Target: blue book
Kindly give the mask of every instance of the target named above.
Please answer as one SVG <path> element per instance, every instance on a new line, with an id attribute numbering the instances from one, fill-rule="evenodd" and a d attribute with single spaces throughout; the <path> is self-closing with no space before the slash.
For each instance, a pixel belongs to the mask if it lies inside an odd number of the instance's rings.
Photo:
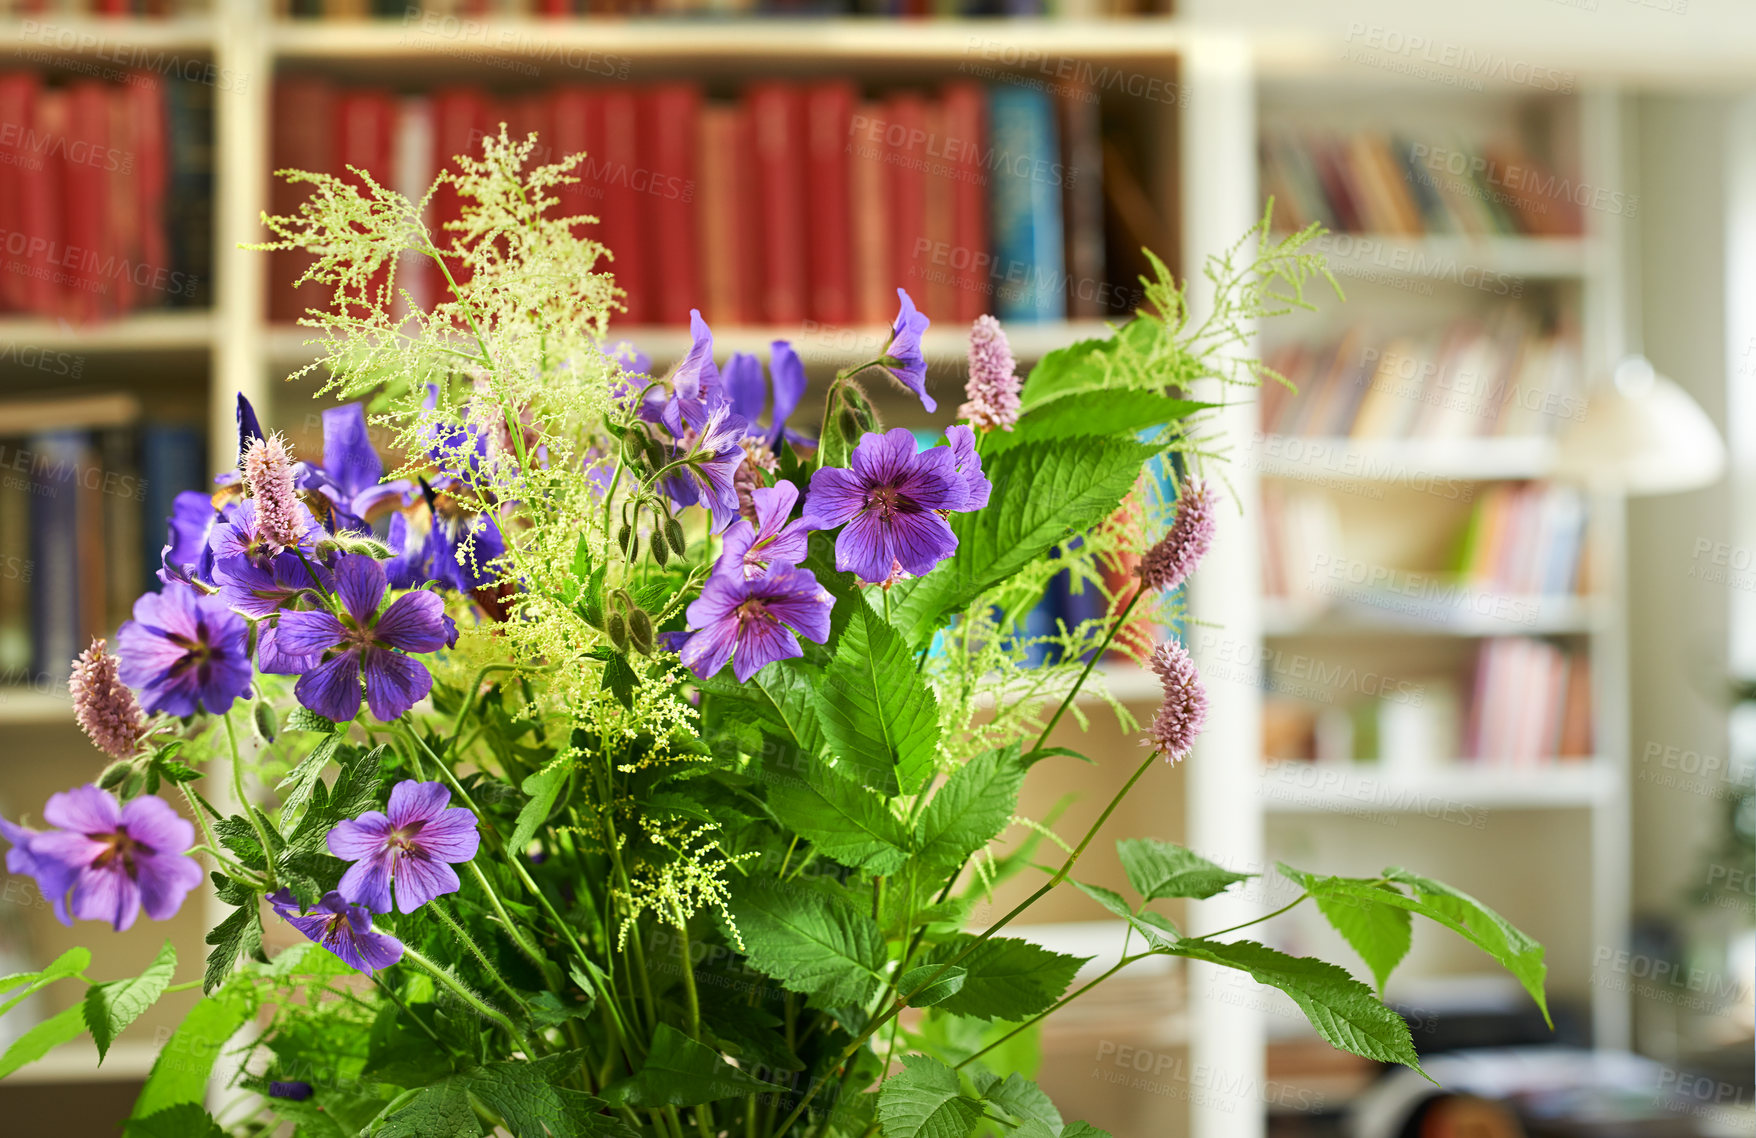
<path id="1" fill-rule="evenodd" d="M 59 431 L 35 435 L 26 443 L 31 459 L 30 541 L 31 579 L 30 598 L 32 635 L 31 671 L 41 685 L 65 685 L 74 657 L 86 646 L 79 641 L 84 618 L 80 607 L 81 552 L 79 547 L 81 471 L 86 459 L 85 437 L 81 432 Z"/>
<path id="2" fill-rule="evenodd" d="M 161 564 L 161 553 L 168 539 L 168 520 L 173 512 L 174 499 L 179 492 L 194 490 L 211 493 L 214 486 L 208 481 L 205 433 L 199 427 L 177 424 L 155 423 L 142 426 L 140 437 L 140 472 L 143 479 L 141 541 L 142 591 L 156 591 L 160 586 L 156 574 Z"/>
<path id="3" fill-rule="evenodd" d="M 1062 200 L 1067 171 L 1062 161 L 1055 104 L 1046 93 L 1018 86 L 1000 85 L 989 88 L 990 148 L 986 160 L 994 263 L 991 271 L 997 314 L 1004 321 L 1049 322 L 1065 320 L 1067 284 L 1063 244 Z"/>

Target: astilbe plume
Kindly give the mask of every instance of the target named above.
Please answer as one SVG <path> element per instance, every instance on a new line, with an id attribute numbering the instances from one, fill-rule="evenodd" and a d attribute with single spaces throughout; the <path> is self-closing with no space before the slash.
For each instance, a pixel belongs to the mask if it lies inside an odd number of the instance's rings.
<path id="1" fill-rule="evenodd" d="M 1150 726 L 1145 744 L 1161 752 L 1167 761 L 1174 762 L 1186 757 L 1204 726 L 1207 713 L 1207 696 L 1194 661 L 1182 645 L 1173 640 L 1159 645 L 1152 654 L 1150 665 L 1159 677 L 1164 693 L 1164 701 Z"/>
<path id="2" fill-rule="evenodd" d="M 146 728 L 145 719 L 135 695 L 119 678 L 119 658 L 109 653 L 104 638 L 94 638 L 90 647 L 73 662 L 69 686 L 76 721 L 96 746 L 116 759 L 132 759 Z"/>
<path id="3" fill-rule="evenodd" d="M 1016 373 L 1016 362 L 1000 322 L 992 315 L 982 315 L 972 325 L 968 352 L 969 374 L 966 389 L 967 399 L 958 414 L 981 430 L 1011 430 L 1018 419 L 1020 407 L 1020 381 Z"/>
<path id="4" fill-rule="evenodd" d="M 1156 592 L 1173 588 L 1187 580 L 1212 544 L 1215 528 L 1212 491 L 1204 482 L 1192 479 L 1185 484 L 1176 504 L 1175 519 L 1163 538 L 1145 554 L 1137 571 L 1145 588 Z"/>
<path id="5" fill-rule="evenodd" d="M 292 460 L 283 441 L 277 436 L 252 438 L 242 458 L 242 472 L 247 491 L 255 503 L 260 534 L 275 554 L 297 546 L 304 529 L 301 521 Z"/>

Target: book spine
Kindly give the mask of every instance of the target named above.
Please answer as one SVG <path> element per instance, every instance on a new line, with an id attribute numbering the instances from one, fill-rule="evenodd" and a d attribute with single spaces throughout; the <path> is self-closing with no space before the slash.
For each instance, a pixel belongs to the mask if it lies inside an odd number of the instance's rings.
<path id="1" fill-rule="evenodd" d="M 784 83 L 758 83 L 747 90 L 762 212 L 759 227 L 765 258 L 761 319 L 773 324 L 789 325 L 801 323 L 806 318 L 807 262 L 800 219 L 806 216 L 804 141 L 804 101 L 800 89 Z"/>
<path id="2" fill-rule="evenodd" d="M 651 281 L 662 274 L 665 268 L 654 260 L 643 239 L 646 228 L 645 215 L 651 200 L 637 188 L 642 179 L 644 150 L 639 127 L 638 97 L 631 91 L 615 90 L 603 93 L 600 159 L 591 170 L 601 194 L 602 241 L 615 256 L 614 269 L 617 284 L 624 292 L 625 320 L 636 325 L 661 319 Z"/>
<path id="3" fill-rule="evenodd" d="M 989 279 L 985 269 L 990 256 L 988 229 L 988 173 L 981 158 L 987 151 L 986 95 L 981 86 L 972 82 L 949 82 L 943 90 L 946 143 L 955 177 L 948 190 L 952 201 L 952 245 L 950 259 L 953 293 L 952 314 L 959 324 L 967 324 L 990 311 Z"/>
<path id="4" fill-rule="evenodd" d="M 54 432 L 30 438 L 27 448 L 31 456 L 30 546 L 32 553 L 31 606 L 32 616 L 32 673 L 49 685 L 66 682 L 72 660 L 83 647 L 78 638 L 82 627 L 78 471 L 85 452 L 85 439 L 77 432 Z"/>
<path id="5" fill-rule="evenodd" d="M 698 221 L 696 158 L 700 135 L 701 90 L 694 83 L 666 83 L 649 90 L 642 99 L 643 135 L 652 148 L 652 159 L 643 181 L 647 198 L 647 239 L 643 246 L 651 251 L 658 270 L 654 275 L 653 287 L 657 322 L 676 325 L 687 324 L 690 310 L 701 307 L 703 300 L 699 269 L 701 254 Z"/>
<path id="6" fill-rule="evenodd" d="M 988 93 L 993 151 L 989 164 L 992 174 L 991 213 L 996 266 L 998 315 L 1004 320 L 1037 322 L 1061 320 L 1065 314 L 1065 287 L 1059 182 L 1063 169 L 1053 107 L 1045 93 L 1027 89 L 999 86 Z"/>
<path id="7" fill-rule="evenodd" d="M 805 96 L 808 183 L 810 187 L 807 218 L 810 267 L 810 294 L 807 307 L 813 320 L 829 325 L 842 325 L 852 322 L 855 308 L 853 292 L 853 231 L 850 149 L 856 92 L 851 82 L 831 81 L 811 85 Z"/>
<path id="8" fill-rule="evenodd" d="M 890 288 L 904 287 L 920 308 L 927 299 L 927 272 L 931 267 L 930 240 L 927 235 L 927 183 L 925 171 L 925 141 L 927 129 L 927 107 L 925 99 L 913 91 L 890 95 L 884 104 L 885 182 L 889 204 Z"/>

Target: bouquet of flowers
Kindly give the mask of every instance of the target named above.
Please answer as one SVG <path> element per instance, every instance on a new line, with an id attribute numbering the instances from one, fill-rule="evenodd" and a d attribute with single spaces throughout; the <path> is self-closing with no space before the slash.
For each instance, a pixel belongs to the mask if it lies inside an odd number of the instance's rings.
<path id="1" fill-rule="evenodd" d="M 238 467 L 177 501 L 159 579 L 109 646 L 95 641 L 72 672 L 76 719 L 111 763 L 89 783 L 51 796 L 36 823 L 0 820 L 10 872 L 33 876 L 63 922 L 166 920 L 208 879 L 222 909 L 199 980 L 169 946 L 138 977 L 92 981 L 86 950 L 0 982 L 1 1011 L 61 980 L 87 985 L 83 1001 L 25 1033 L 0 1060 L 0 1076 L 87 1031 L 100 1053 L 165 992 L 199 986 L 204 994 L 159 1054 L 127 1134 L 583 1138 L 1089 1136 L 1103 1132 L 1063 1117 L 1028 1077 L 1029 1032 L 1092 985 L 1069 991 L 1083 961 L 1009 933 L 1031 906 L 1063 883 L 1117 919 L 1126 964 L 1166 954 L 1237 970 L 1291 995 L 1323 1038 L 1362 1057 L 1419 1067 L 1406 1024 L 1346 969 L 1226 934 L 1188 936 L 1156 905 L 1211 897 L 1251 877 L 1162 840 L 1120 842 L 1131 896 L 1077 880 L 1077 865 L 1122 797 L 1190 752 L 1208 711 L 1200 675 L 1181 643 L 1148 632 L 1180 620 L 1175 590 L 1196 569 L 1220 519 L 1198 385 L 1250 385 L 1266 373 L 1245 351 L 1248 323 L 1299 304 L 1321 261 L 1261 226 L 1208 268 L 1218 301 L 1199 324 L 1156 259 L 1144 310 L 1108 335 L 1051 352 L 1021 380 L 1001 325 L 985 316 L 969 332 L 967 400 L 937 438 L 879 426 L 873 385 L 898 385 L 933 413 L 921 315 L 905 292 L 887 344 L 813 394 L 792 346 L 716 361 L 711 332 L 697 314 L 690 351 L 666 376 L 608 330 L 617 294 L 604 251 L 554 208 L 575 159 L 540 168 L 504 130 L 413 202 L 373 181 L 291 173 L 312 190 L 297 216 L 266 219 L 280 248 L 304 250 L 333 303 L 313 312 L 331 392 L 356 401 L 324 411 L 322 454 L 296 454 L 240 397 Z M 1477 900 L 1402 868 L 1356 879 L 1282 868 L 1358 953 L 1381 990 L 1420 915 L 1477 944 L 1543 1002 L 1543 950 Z M 1137 753 L 1096 756 L 1133 771 L 1089 831 L 1064 837 L 1016 808 L 1029 769 L 1084 758 L 1050 737 L 1083 694 L 1108 702 L 1126 731 L 1139 729 L 1093 665 L 1112 650 L 1152 668 L 1164 691 Z M 1097 600 L 1095 618 L 1033 634 L 1025 619 L 1055 577 Z M 423 308 L 397 280 L 420 260 L 439 266 L 447 295 Z M 998 920 L 974 916 L 999 883 L 1016 875 L 1035 888 Z M 436 193 L 461 202 L 461 219 L 437 237 L 421 221 Z M 207 1094 L 222 1051 L 231 1093 Z"/>

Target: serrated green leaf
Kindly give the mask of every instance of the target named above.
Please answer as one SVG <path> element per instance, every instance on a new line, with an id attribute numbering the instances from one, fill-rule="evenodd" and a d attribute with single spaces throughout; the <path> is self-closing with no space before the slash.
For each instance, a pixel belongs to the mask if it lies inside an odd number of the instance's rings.
<path id="1" fill-rule="evenodd" d="M 226 1043 L 245 1022 L 249 1008 L 245 998 L 235 991 L 227 990 L 212 998 L 205 998 L 194 1004 L 172 1036 L 159 1051 L 145 1085 L 135 1103 L 132 1113 L 133 1120 L 143 1120 L 160 1111 L 179 1104 L 203 1102 L 214 1063 Z"/>
<path id="2" fill-rule="evenodd" d="M 933 774 L 940 732 L 937 701 L 924 679 L 917 673 L 911 651 L 891 627 L 864 606 L 853 613 L 836 646 L 835 657 L 816 696 L 819 723 L 831 749 L 853 777 L 882 794 L 918 793 Z"/>
<path id="3" fill-rule="evenodd" d="M 1180 934 L 1168 920 L 1150 911 L 1135 912 L 1121 894 L 1103 887 L 1074 880 L 1073 885 L 1113 914 L 1126 920 L 1153 947 L 1162 949 L 1180 938 Z"/>
<path id="4" fill-rule="evenodd" d="M 1412 940 L 1412 918 L 1409 909 L 1379 900 L 1376 895 L 1402 896 L 1392 886 L 1377 886 L 1359 893 L 1336 891 L 1315 891 L 1314 898 L 1319 911 L 1359 955 L 1372 972 L 1377 990 L 1381 995 L 1389 975 L 1410 949 Z"/>
<path id="5" fill-rule="evenodd" d="M 1442 883 L 1394 866 L 1383 873 L 1391 881 L 1416 890 L 1416 907 L 1410 906 L 1412 910 L 1450 928 L 1490 955 L 1517 978 L 1539 1007 L 1552 1028 L 1544 988 L 1546 969 L 1543 946 L 1475 898 Z"/>
<path id="6" fill-rule="evenodd" d="M 781 1089 L 731 1065 L 717 1052 L 666 1024 L 660 1024 L 653 1040 L 653 1047 L 639 1072 L 608 1085 L 602 1094 L 611 1105 L 643 1108 L 684 1107 Z"/>
<path id="7" fill-rule="evenodd" d="M 481 1130 L 463 1082 L 455 1077 L 421 1088 L 411 1100 L 386 1118 L 382 1127 L 375 1131 L 374 1138 L 479 1138 Z"/>
<path id="8" fill-rule="evenodd" d="M 284 729 L 327 734 L 334 734 L 337 726 L 333 721 L 301 706 L 293 709 L 289 714 L 284 724 Z"/>
<path id="9" fill-rule="evenodd" d="M 922 862 L 952 867 L 985 846 L 1005 828 L 1015 813 L 1025 770 L 1018 757 L 1018 745 L 1014 744 L 1004 749 L 983 753 L 956 770 L 928 804 L 917 825 L 916 840 Z"/>
<path id="10" fill-rule="evenodd" d="M 980 511 L 954 514 L 950 525 L 959 542 L 955 554 L 926 575 L 892 587 L 892 620 L 910 644 L 923 645 L 939 627 L 941 615 L 961 610 L 988 589 L 1038 560 L 1055 544 L 1108 518 L 1134 485 L 1145 463 L 1162 448 L 1114 438 L 1080 438 L 1018 445 L 983 463 L 992 487 L 990 504 Z"/>
<path id="11" fill-rule="evenodd" d="M 1021 1125 L 1032 1123 L 1040 1125 L 1050 1135 L 1060 1135 L 1063 1130 L 1063 1118 L 1048 1096 L 1032 1081 L 1016 1073 L 1011 1073 L 1004 1080 L 991 1076 L 978 1080 L 978 1088 L 984 1100 L 1010 1115 Z"/>
<path id="12" fill-rule="evenodd" d="M 991 938 L 974 945 L 966 955 L 959 955 L 978 939 L 971 934 L 932 949 L 923 960 L 923 964 L 941 965 L 954 961 L 968 972 L 962 989 L 937 1005 L 946 1012 L 983 1018 L 1021 1021 L 1049 1008 L 1059 999 L 1087 958 L 1056 953 L 1031 942 L 1013 938 Z"/>
<path id="13" fill-rule="evenodd" d="M 905 1070 L 885 1080 L 879 1091 L 877 1109 L 883 1138 L 967 1138 L 982 1115 L 981 1103 L 964 1094 L 955 1070 L 925 1055 L 907 1055 L 903 1060 Z"/>
<path id="14" fill-rule="evenodd" d="M 0 1017 L 36 992 L 60 979 L 78 975 L 91 965 L 90 951 L 82 947 L 75 947 L 64 952 L 46 967 L 38 972 L 16 973 L 0 979 L 0 993 L 19 987 L 23 988 L 0 1006 Z"/>
<path id="15" fill-rule="evenodd" d="M 898 978 L 896 989 L 900 996 L 907 998 L 907 1005 L 913 1007 L 928 1007 L 942 1002 L 960 991 L 967 977 L 967 970 L 960 966 L 925 965 L 912 968 Z"/>
<path id="16" fill-rule="evenodd" d="M 513 851 L 522 852 L 534 837 L 537 830 L 545 823 L 561 792 L 567 786 L 572 770 L 572 760 L 565 756 L 559 756 L 542 769 L 523 779 L 521 790 L 530 797 L 518 814 L 514 831 L 506 846 Z"/>
<path id="17" fill-rule="evenodd" d="M 1175 954 L 1244 971 L 1259 983 L 1278 988 L 1294 1000 L 1320 1035 L 1334 1046 L 1369 1059 L 1405 1065 L 1423 1074 L 1406 1022 L 1376 998 L 1371 989 L 1353 978 L 1342 967 L 1313 958 L 1294 957 L 1251 941 L 1223 943 L 1190 938 L 1179 941 L 1168 950 Z"/>
<path id="18" fill-rule="evenodd" d="M 471 1074 L 466 1088 L 503 1119 L 516 1138 L 635 1138 L 621 1120 L 604 1112 L 606 1100 L 561 1085 L 579 1068 L 584 1057 L 578 1052 L 563 1052 L 532 1061 L 510 1061 L 489 1063 Z"/>
<path id="19" fill-rule="evenodd" d="M 1028 374 L 1020 392 L 1022 403 L 1026 416 L 1037 407 L 1078 390 L 1102 386 L 1093 376 L 1100 376 L 1105 367 L 1104 359 L 1114 350 L 1113 336 L 1084 339 L 1051 351 L 1042 356 Z"/>
<path id="20" fill-rule="evenodd" d="M 1069 1123 L 1061 1130 L 1060 1138 L 1114 1138 L 1109 1132 L 1096 1127 L 1084 1121 L 1080 1120 Z"/>
<path id="21" fill-rule="evenodd" d="M 770 763 L 763 766 L 768 805 L 779 822 L 811 841 L 821 853 L 841 863 L 879 876 L 894 873 L 907 860 L 909 839 L 903 823 L 891 812 L 887 799 L 827 768 L 819 760 L 796 754 L 804 769 L 795 774 Z"/>
<path id="22" fill-rule="evenodd" d="M 1184 419 L 1194 413 L 1212 408 L 1214 404 L 1175 398 L 1143 388 L 1090 391 L 1076 400 L 1048 402 L 1022 417 L 1012 431 L 991 433 L 984 442 L 984 458 L 1022 444 L 1085 436 L 1122 436 L 1133 438 L 1144 430 Z"/>
<path id="23" fill-rule="evenodd" d="M 784 730 L 786 736 L 806 755 L 816 755 L 824 749 L 824 738 L 816 710 L 816 693 L 825 682 L 821 670 L 801 660 L 777 661 L 760 670 L 746 686 L 759 693 L 773 722 Z"/>
<path id="24" fill-rule="evenodd" d="M 128 1123 L 125 1138 L 227 1138 L 224 1132 L 200 1104 L 184 1103 L 158 1112 L 148 1117 Z"/>
<path id="25" fill-rule="evenodd" d="M 602 683 L 602 689 L 611 691 L 615 698 L 628 710 L 633 710 L 633 697 L 640 678 L 624 654 L 617 652 L 611 654 L 605 662 L 605 668 Z"/>
<path id="26" fill-rule="evenodd" d="M 318 743 L 312 750 L 276 787 L 287 791 L 282 799 L 281 814 L 283 821 L 290 824 L 310 799 L 313 787 L 327 765 L 336 755 L 342 740 L 341 734 L 332 733 Z"/>
<path id="27" fill-rule="evenodd" d="M 1117 843 L 1118 853 L 1130 882 L 1146 901 L 1170 898 L 1208 898 L 1254 875 L 1230 871 L 1176 844 L 1150 839 L 1123 839 Z"/>
<path id="28" fill-rule="evenodd" d="M 14 1040 L 0 1059 L 0 1079 L 4 1079 L 19 1069 L 40 1059 L 52 1049 L 77 1037 L 84 1031 L 83 1005 L 75 1004 L 52 1017 L 35 1025 Z"/>
<path id="29" fill-rule="evenodd" d="M 238 908 L 205 936 L 205 942 L 215 946 L 207 959 L 203 982 L 203 993 L 210 995 L 217 990 L 230 974 L 240 955 L 255 955 L 260 952 L 262 943 L 262 929 L 256 904 L 253 896 L 250 902 Z"/>
<path id="30" fill-rule="evenodd" d="M 100 1067 L 113 1040 L 161 996 L 173 978 L 178 956 L 168 940 L 150 965 L 136 978 L 91 985 L 82 1004 L 84 1021 L 96 1044 Z"/>
<path id="31" fill-rule="evenodd" d="M 854 907 L 850 902 L 817 889 L 752 880 L 734 892 L 729 909 L 746 946 L 749 964 L 791 990 L 809 995 L 814 1006 L 825 1007 L 868 1003 L 883 983 L 882 971 L 886 958 L 883 934 L 869 913 Z"/>

